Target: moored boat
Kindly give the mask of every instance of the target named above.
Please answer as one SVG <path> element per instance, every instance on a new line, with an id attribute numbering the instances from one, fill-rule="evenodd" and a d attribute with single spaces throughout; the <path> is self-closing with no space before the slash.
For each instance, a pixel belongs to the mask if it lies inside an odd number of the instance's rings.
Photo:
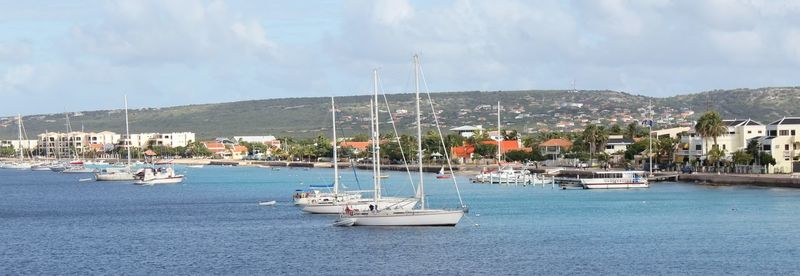
<path id="1" fill-rule="evenodd" d="M 616 189 L 639 188 L 648 188 L 649 184 L 644 171 L 599 171 L 593 173 L 591 178 L 580 178 L 580 184 L 586 189 Z"/>
<path id="2" fill-rule="evenodd" d="M 346 212 L 339 217 L 333 224 L 337 226 L 455 226 L 465 214 L 466 208 L 462 201 L 461 204 L 461 209 L 452 210 L 440 209 L 428 209 L 426 203 L 422 162 L 422 154 L 418 154 L 417 159 L 419 179 L 417 194 L 419 201 L 419 209 L 408 210 L 388 209 L 381 209 L 357 212 L 353 211 Z M 423 152 L 422 147 L 422 134 L 420 104 L 419 83 L 419 63 L 418 58 L 415 54 L 414 59 L 415 68 L 416 100 L 417 152 Z M 455 177 L 453 179 L 460 202 L 461 198 Z M 445 156 L 448 161 L 448 166 L 451 166 L 449 157 Z M 435 119 L 436 113 L 432 109 L 432 113 Z M 438 121 L 437 128 L 441 139 L 441 132 L 438 128 Z M 430 107 L 433 109 L 433 102 Z"/>

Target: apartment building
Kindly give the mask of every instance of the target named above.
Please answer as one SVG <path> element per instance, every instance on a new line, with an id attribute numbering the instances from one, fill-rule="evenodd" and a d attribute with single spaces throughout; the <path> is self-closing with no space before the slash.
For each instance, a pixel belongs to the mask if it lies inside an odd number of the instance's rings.
<path id="1" fill-rule="evenodd" d="M 740 150 L 746 149 L 749 140 L 761 136 L 765 136 L 767 133 L 766 126 L 759 122 L 749 119 L 734 119 L 732 120 L 723 120 L 723 124 L 727 130 L 726 134 L 717 137 L 717 143 L 720 149 L 724 150 L 726 158 L 730 158 L 733 152 Z M 677 151 L 676 156 L 677 161 L 688 161 L 705 160 L 708 151 L 710 150 L 714 143 L 712 137 L 703 137 L 695 132 L 693 128 L 688 131 L 688 136 L 681 137 L 681 143 L 684 147 Z"/>
<path id="2" fill-rule="evenodd" d="M 769 173 L 789 173 L 800 172 L 800 166 L 798 166 L 797 158 L 800 154 L 800 140 L 797 135 L 800 134 L 800 117 L 785 117 L 771 123 L 766 126 L 766 136 L 758 140 L 763 152 L 770 153 L 776 162 L 776 165 L 769 167 Z"/>

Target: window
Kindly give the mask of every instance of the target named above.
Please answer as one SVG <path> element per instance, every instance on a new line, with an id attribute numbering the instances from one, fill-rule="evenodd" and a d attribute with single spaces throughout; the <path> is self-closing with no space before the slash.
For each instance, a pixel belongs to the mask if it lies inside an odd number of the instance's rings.
<path id="1" fill-rule="evenodd" d="M 614 149 L 614 146 L 612 145 L 606 145 L 606 149 Z"/>
<path id="2" fill-rule="evenodd" d="M 777 136 L 777 131 L 775 130 L 772 130 L 768 131 L 768 136 Z"/>
<path id="3" fill-rule="evenodd" d="M 749 130 L 748 129 L 747 134 L 751 134 L 753 132 Z"/>
<path id="4" fill-rule="evenodd" d="M 722 146 L 723 151 L 724 150 L 726 150 L 726 146 L 724 143 Z"/>
<path id="5" fill-rule="evenodd" d="M 789 145 L 787 144 L 785 144 L 784 150 L 789 150 Z"/>
<path id="6" fill-rule="evenodd" d="M 695 148 L 695 150 L 702 150 L 702 145 L 696 145 Z"/>
<path id="7" fill-rule="evenodd" d="M 780 130 L 779 133 L 780 136 L 788 136 L 789 134 L 789 130 Z"/>
<path id="8" fill-rule="evenodd" d="M 770 146 L 771 145 L 763 145 L 763 150 L 768 151 L 771 149 Z"/>
<path id="9" fill-rule="evenodd" d="M 728 132 L 729 135 L 733 135 L 736 133 L 734 132 Z"/>
<path id="10" fill-rule="evenodd" d="M 793 136 L 797 135 L 796 134 L 795 130 L 791 130 L 791 135 Z"/>
<path id="11" fill-rule="evenodd" d="M 758 134 L 761 134 L 763 132 L 760 130 L 759 129 Z"/>

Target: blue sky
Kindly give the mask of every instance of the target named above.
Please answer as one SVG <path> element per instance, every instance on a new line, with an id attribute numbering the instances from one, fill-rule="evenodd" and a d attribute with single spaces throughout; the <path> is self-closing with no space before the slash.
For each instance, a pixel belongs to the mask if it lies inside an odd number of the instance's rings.
<path id="1" fill-rule="evenodd" d="M 796 85 L 800 61 L 800 2 L 745 0 L 674 1 L 666 0 L 636 1 L 608 0 L 586 1 L 255 1 L 190 1 L 182 0 L 78 1 L 0 1 L 0 96 L 3 100 L 0 116 L 120 108 L 122 95 L 127 94 L 132 107 L 152 107 L 268 98 L 362 94 L 370 90 L 371 68 L 380 68 L 385 89 L 389 92 L 408 92 L 411 88 L 411 55 L 419 52 L 432 91 L 542 89 L 569 89 L 574 81 L 578 89 L 611 89 L 652 96 L 666 96 L 714 89 Z"/>

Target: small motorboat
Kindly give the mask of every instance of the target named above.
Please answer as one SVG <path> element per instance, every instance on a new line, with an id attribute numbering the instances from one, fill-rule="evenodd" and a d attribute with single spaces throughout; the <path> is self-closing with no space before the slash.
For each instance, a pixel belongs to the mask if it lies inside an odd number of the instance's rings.
<path id="1" fill-rule="evenodd" d="M 270 201 L 259 201 L 258 204 L 260 206 L 274 206 L 276 203 L 276 201 L 274 200 Z"/>

